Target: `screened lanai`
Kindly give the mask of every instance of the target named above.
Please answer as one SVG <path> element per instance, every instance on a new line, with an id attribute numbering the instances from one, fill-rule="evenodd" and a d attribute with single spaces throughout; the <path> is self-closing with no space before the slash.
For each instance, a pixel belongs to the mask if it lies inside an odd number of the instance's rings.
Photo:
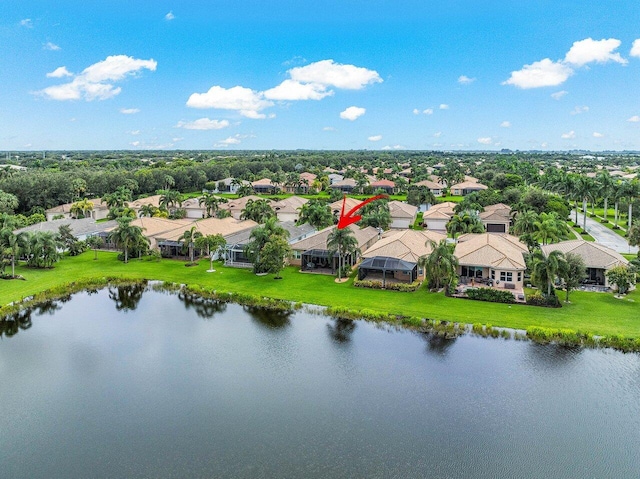
<path id="1" fill-rule="evenodd" d="M 417 263 L 407 261 L 390 257 L 376 256 L 376 257 L 364 259 L 359 267 L 358 276 L 359 281 L 368 278 L 371 280 L 382 280 L 383 286 L 389 281 L 413 283 L 418 278 L 418 267 Z"/>

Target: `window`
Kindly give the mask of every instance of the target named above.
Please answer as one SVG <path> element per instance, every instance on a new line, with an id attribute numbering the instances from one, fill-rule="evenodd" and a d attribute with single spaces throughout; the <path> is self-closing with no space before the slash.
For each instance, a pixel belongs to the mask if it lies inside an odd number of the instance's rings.
<path id="1" fill-rule="evenodd" d="M 520 282 L 522 281 L 522 272 L 518 272 L 517 275 L 517 281 Z"/>
<path id="2" fill-rule="evenodd" d="M 294 259 L 301 259 L 301 253 L 298 251 L 294 251 L 293 255 Z"/>
<path id="3" fill-rule="evenodd" d="M 513 273 L 511 272 L 500 271 L 500 280 L 504 282 L 507 281 L 507 282 L 511 282 L 513 277 Z"/>
<path id="4" fill-rule="evenodd" d="M 495 280 L 495 270 L 492 269 L 491 272 L 491 279 L 494 280 Z"/>

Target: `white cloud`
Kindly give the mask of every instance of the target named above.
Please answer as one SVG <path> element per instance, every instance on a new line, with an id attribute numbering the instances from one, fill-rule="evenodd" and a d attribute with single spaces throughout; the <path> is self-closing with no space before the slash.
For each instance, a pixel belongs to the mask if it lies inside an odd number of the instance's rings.
<path id="1" fill-rule="evenodd" d="M 225 128 L 229 126 L 230 124 L 228 120 L 212 120 L 208 118 L 201 118 L 191 122 L 179 121 L 175 127 L 178 128 L 182 128 L 192 130 L 217 130 Z"/>
<path id="2" fill-rule="evenodd" d="M 67 70 L 65 66 L 62 66 L 55 69 L 55 70 L 51 72 L 46 74 L 46 77 L 51 78 L 60 78 L 64 77 L 73 76 L 73 74 Z"/>
<path id="3" fill-rule="evenodd" d="M 419 115 L 420 113 L 420 109 L 419 111 L 416 107 L 414 110 L 413 108 L 413 114 L 415 115 Z"/>
<path id="4" fill-rule="evenodd" d="M 393 146 L 387 145 L 381 148 L 381 150 L 396 150 L 405 149 L 405 147 L 401 145 L 397 144 Z"/>
<path id="5" fill-rule="evenodd" d="M 174 19 L 175 17 L 175 15 L 171 12 L 173 11 L 169 11 L 165 16 L 165 20 L 170 21 Z"/>
<path id="6" fill-rule="evenodd" d="M 374 142 L 380 141 L 382 139 L 382 135 L 374 135 L 376 136 L 372 136 L 368 137 L 368 140 Z"/>
<path id="7" fill-rule="evenodd" d="M 51 42 L 48 42 L 42 47 L 46 50 L 54 51 L 58 51 L 61 50 L 61 47 Z"/>
<path id="8" fill-rule="evenodd" d="M 294 68 L 288 71 L 292 80 L 302 83 L 312 83 L 344 89 L 362 89 L 367 85 L 373 83 L 379 83 L 383 81 L 376 71 L 352 65 L 339 64 L 330 59 L 316 62 L 305 66 Z"/>
<path id="9" fill-rule="evenodd" d="M 229 137 L 214 144 L 214 147 L 225 147 L 235 145 L 237 145 L 241 143 L 241 139 L 242 137 L 240 135 L 236 135 L 232 137 Z"/>
<path id="10" fill-rule="evenodd" d="M 440 104 L 439 109 L 442 110 L 447 110 L 449 109 L 449 105 L 447 104 Z"/>
<path id="11" fill-rule="evenodd" d="M 570 77 L 573 73 L 573 69 L 560 62 L 553 62 L 548 57 L 542 60 L 525 66 L 520 70 L 511 72 L 511 78 L 501 83 L 504 85 L 512 85 L 522 89 L 526 89 L 560 85 Z"/>
<path id="12" fill-rule="evenodd" d="M 626 121 L 631 122 L 640 122 L 640 116 L 636 115 L 635 115 L 631 117 Z"/>
<path id="13" fill-rule="evenodd" d="M 476 78 L 471 78 L 464 75 L 461 75 L 458 79 L 458 83 L 463 84 L 469 84 L 474 82 L 475 80 L 476 82 Z"/>
<path id="14" fill-rule="evenodd" d="M 440 131 L 439 131 L 435 133 L 434 132 L 433 137 L 438 138 L 440 138 L 442 136 L 442 132 Z"/>
<path id="15" fill-rule="evenodd" d="M 133 130 L 129 132 L 130 134 L 136 136 L 134 135 L 138 135 L 142 132 L 139 130 Z"/>
<path id="16" fill-rule="evenodd" d="M 131 145 L 135 147 L 138 147 L 139 146 L 141 142 L 139 141 L 132 141 L 134 142 L 130 142 L 130 146 Z"/>
<path id="17" fill-rule="evenodd" d="M 340 113 L 340 118 L 348 120 L 353 121 L 366 113 L 366 109 L 360 107 L 352 106 L 345 109 L 345 110 Z"/>
<path id="18" fill-rule="evenodd" d="M 428 109 L 423 110 L 423 114 L 427 115 L 431 115 L 433 114 L 433 110 L 432 108 L 428 108 Z"/>
<path id="19" fill-rule="evenodd" d="M 600 138 L 604 137 L 604 134 L 597 132 L 593 132 L 593 134 L 592 134 L 594 138 Z"/>
<path id="20" fill-rule="evenodd" d="M 565 90 L 560 90 L 562 91 L 555 92 L 551 94 L 551 97 L 556 100 L 559 100 L 569 93 Z"/>
<path id="21" fill-rule="evenodd" d="M 589 107 L 587 106 L 577 106 L 569 113 L 572 115 L 576 115 L 588 112 L 589 111 Z"/>
<path id="22" fill-rule="evenodd" d="M 592 62 L 605 63 L 611 61 L 623 64 L 629 63 L 626 59 L 622 58 L 619 53 L 613 53 L 620 45 L 622 41 L 615 39 L 604 39 L 596 41 L 591 38 L 575 42 L 567 53 L 564 61 L 577 67 L 583 66 Z"/>
<path id="23" fill-rule="evenodd" d="M 633 57 L 640 57 L 640 39 L 637 39 L 633 41 L 633 42 L 631 50 L 629 54 Z"/>
<path id="24" fill-rule="evenodd" d="M 301 83 L 295 80 L 287 79 L 279 85 L 264 92 L 264 97 L 270 100 L 297 101 L 298 100 L 319 100 L 335 93 L 331 90 L 326 90 L 326 86 L 318 83 Z"/>
<path id="25" fill-rule="evenodd" d="M 129 115 L 139 113 L 140 111 L 139 109 L 135 108 L 131 108 L 125 109 L 127 108 L 121 108 L 120 111 L 120 113 Z"/>
<path id="26" fill-rule="evenodd" d="M 493 143 L 493 139 L 490 137 L 482 137 L 477 139 L 478 143 L 480 143 L 486 145 L 490 145 Z"/>
<path id="27" fill-rule="evenodd" d="M 157 64 L 153 59 L 147 60 L 141 60 L 123 55 L 107 56 L 107 58 L 86 68 L 69 83 L 48 87 L 38 92 L 47 98 L 60 101 L 84 99 L 90 101 L 95 99 L 102 100 L 110 98 L 120 93 L 121 89 L 109 82 L 115 82 L 135 74 L 144 69 L 155 71 Z M 61 76 L 67 76 L 68 71 L 59 68 L 47 76 L 56 73 Z"/>
<path id="28" fill-rule="evenodd" d="M 184 138 L 182 137 L 174 137 L 173 139 L 172 137 L 172 142 L 178 142 L 184 140 Z"/>
<path id="29" fill-rule="evenodd" d="M 575 136 L 575 131 L 571 130 L 573 131 L 571 131 L 567 133 L 563 133 L 561 136 L 562 139 L 574 139 L 576 135 Z"/>
<path id="30" fill-rule="evenodd" d="M 511 127 L 511 123 L 508 121 L 504 121 L 499 125 L 504 128 L 509 128 Z"/>
<path id="31" fill-rule="evenodd" d="M 202 109 L 211 108 L 237 111 L 242 115 L 248 118 L 258 119 L 262 119 L 267 116 L 258 112 L 273 105 L 273 103 L 263 99 L 260 93 L 245 87 L 237 86 L 228 89 L 218 86 L 213 86 L 205 93 L 193 93 L 189 98 L 186 104 L 189 107 Z"/>
<path id="32" fill-rule="evenodd" d="M 20 21 L 20 25 L 25 27 L 27 28 L 31 28 L 33 27 L 32 20 L 29 18 L 25 18 L 27 19 L 23 19 Z"/>
<path id="33" fill-rule="evenodd" d="M 325 126 L 327 127 L 323 127 L 323 131 L 337 131 L 335 127 L 329 126 Z"/>

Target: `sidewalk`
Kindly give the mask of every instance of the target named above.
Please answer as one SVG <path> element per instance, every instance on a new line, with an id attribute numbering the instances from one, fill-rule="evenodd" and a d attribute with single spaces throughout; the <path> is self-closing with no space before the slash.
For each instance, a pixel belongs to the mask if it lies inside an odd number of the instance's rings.
<path id="1" fill-rule="evenodd" d="M 638 247 L 630 247 L 625 239 L 596 220 L 591 218 L 587 214 L 586 221 L 587 231 L 595 240 L 598 243 L 608 247 L 620 253 L 625 253 L 638 254 Z M 584 215 L 578 211 L 579 224 L 582 225 L 584 220 Z M 570 216 L 575 218 L 575 209 Z"/>

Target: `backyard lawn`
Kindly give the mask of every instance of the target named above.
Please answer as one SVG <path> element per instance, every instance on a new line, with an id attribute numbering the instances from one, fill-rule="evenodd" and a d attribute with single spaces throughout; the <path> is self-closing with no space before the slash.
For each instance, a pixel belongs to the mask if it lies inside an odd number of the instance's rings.
<path id="1" fill-rule="evenodd" d="M 612 293 L 596 293 L 576 291 L 571 293 L 571 303 L 558 309 L 481 302 L 447 297 L 440 293 L 430 293 L 423 288 L 412 293 L 363 289 L 354 287 L 351 280 L 342 284 L 336 284 L 333 277 L 318 274 L 300 273 L 297 268 L 289 267 L 282 272 L 283 280 L 274 280 L 272 275 L 258 277 L 249 270 L 228 268 L 216 263 L 216 273 L 206 273 L 210 262 L 202 259 L 197 267 L 186 267 L 184 262 L 173 260 L 161 260 L 135 259 L 126 264 L 116 259 L 116 252 L 99 252 L 97 261 L 93 261 L 94 254 L 91 250 L 77 257 L 66 257 L 51 270 L 34 270 L 21 265 L 15 270 L 27 280 L 0 280 L 0 306 L 54 287 L 92 278 L 112 277 L 157 280 L 201 286 L 223 292 L 235 292 L 320 305 L 348 308 L 354 310 L 374 310 L 387 313 L 469 323 L 490 323 L 495 326 L 523 329 L 529 326 L 539 326 L 551 328 L 567 328 L 597 334 L 620 334 L 630 337 L 640 337 L 640 292 L 632 292 L 623 299 L 616 299 Z M 564 292 L 559 292 L 559 297 L 564 300 Z"/>

